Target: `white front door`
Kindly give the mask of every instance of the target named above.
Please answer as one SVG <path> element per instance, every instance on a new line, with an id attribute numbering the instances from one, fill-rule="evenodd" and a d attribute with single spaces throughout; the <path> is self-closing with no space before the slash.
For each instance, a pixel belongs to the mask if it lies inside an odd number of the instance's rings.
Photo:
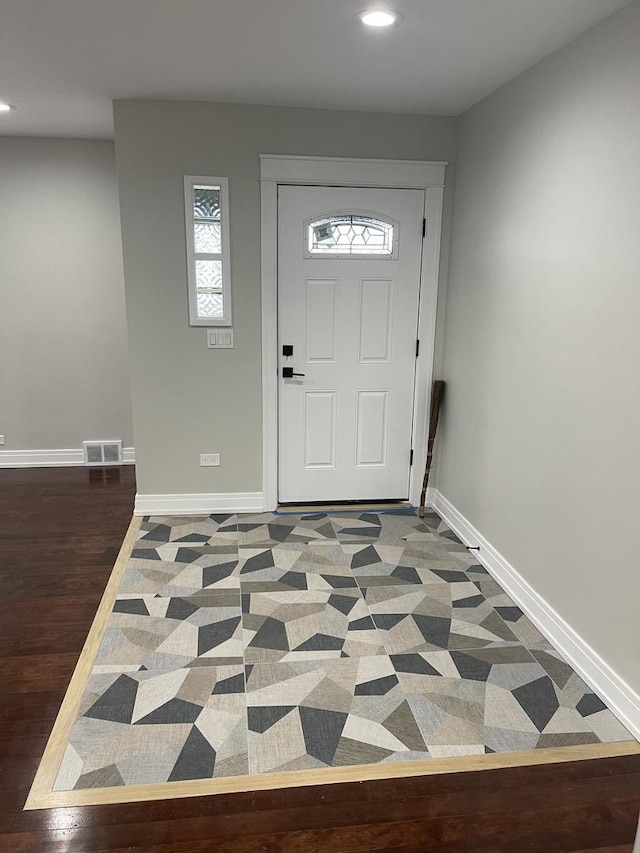
<path id="1" fill-rule="evenodd" d="M 368 188 L 280 186 L 278 202 L 279 473 L 279 502 L 408 499 L 413 403 L 423 229 L 424 191 Z"/>

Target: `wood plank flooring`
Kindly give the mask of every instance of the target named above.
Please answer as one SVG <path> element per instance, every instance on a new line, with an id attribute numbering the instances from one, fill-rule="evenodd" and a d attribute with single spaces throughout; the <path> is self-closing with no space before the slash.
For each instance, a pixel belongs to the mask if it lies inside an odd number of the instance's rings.
<path id="1" fill-rule="evenodd" d="M 549 853 L 631 853 L 640 800 L 640 755 L 563 764 L 195 798 L 184 800 L 22 812 L 26 795 L 131 516 L 135 485 L 132 467 L 108 469 L 17 469 L 0 471 L 0 647 L 4 680 L 0 701 L 0 851 L 62 853 L 109 851 L 113 853 L 247 853 L 257 851 L 292 853 L 355 853 L 361 851 L 498 853 L 530 851 Z"/>

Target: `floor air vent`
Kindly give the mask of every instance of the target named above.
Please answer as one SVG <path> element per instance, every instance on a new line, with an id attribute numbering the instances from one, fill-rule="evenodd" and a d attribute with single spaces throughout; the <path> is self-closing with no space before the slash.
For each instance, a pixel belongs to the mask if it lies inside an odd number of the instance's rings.
<path id="1" fill-rule="evenodd" d="M 122 440 L 116 440 L 114 441 L 87 441 L 83 442 L 84 454 L 84 460 L 86 465 L 115 465 L 122 464 Z"/>

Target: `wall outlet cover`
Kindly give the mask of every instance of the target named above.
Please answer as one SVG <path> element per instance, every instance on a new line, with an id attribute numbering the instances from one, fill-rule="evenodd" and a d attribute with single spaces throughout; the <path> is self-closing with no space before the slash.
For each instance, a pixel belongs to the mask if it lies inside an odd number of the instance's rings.
<path id="1" fill-rule="evenodd" d="M 220 466 L 220 453 L 213 453 L 211 454 L 200 454 L 200 465 L 205 467 L 208 466 Z"/>
<path id="2" fill-rule="evenodd" d="M 5 445 L 5 435 L 0 435 L 0 445 Z"/>

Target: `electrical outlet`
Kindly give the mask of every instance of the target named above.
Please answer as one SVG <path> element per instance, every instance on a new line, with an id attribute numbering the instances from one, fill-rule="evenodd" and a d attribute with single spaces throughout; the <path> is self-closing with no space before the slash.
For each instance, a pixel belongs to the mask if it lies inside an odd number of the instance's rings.
<path id="1" fill-rule="evenodd" d="M 0 435 L 0 445 L 5 445 L 5 437 L 4 435 Z"/>
<path id="2" fill-rule="evenodd" d="M 214 453 L 212 454 L 200 454 L 200 466 L 220 466 L 220 453 Z"/>

